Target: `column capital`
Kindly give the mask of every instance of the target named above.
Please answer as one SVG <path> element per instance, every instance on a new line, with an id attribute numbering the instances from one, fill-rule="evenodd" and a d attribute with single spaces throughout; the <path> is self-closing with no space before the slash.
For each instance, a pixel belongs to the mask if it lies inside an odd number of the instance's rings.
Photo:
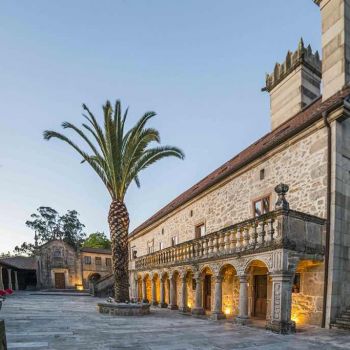
<path id="1" fill-rule="evenodd" d="M 203 281 L 204 279 L 203 275 L 201 274 L 203 273 L 197 272 L 194 274 L 194 279 L 197 281 Z"/>
<path id="2" fill-rule="evenodd" d="M 248 275 L 244 274 L 240 275 L 238 275 L 240 283 L 247 283 L 248 281 Z"/>
<path id="3" fill-rule="evenodd" d="M 216 278 L 215 279 L 216 284 L 217 283 L 221 283 L 223 280 L 223 276 L 221 275 L 216 275 L 212 277 Z"/>

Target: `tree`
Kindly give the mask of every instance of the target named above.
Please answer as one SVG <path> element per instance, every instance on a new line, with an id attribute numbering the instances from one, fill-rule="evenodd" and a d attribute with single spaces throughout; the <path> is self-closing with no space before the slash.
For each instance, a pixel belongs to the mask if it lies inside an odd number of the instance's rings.
<path id="1" fill-rule="evenodd" d="M 97 232 L 90 234 L 84 242 L 82 246 L 84 247 L 97 248 L 110 249 L 111 247 L 111 243 L 109 239 L 107 237 L 104 232 Z"/>
<path id="2" fill-rule="evenodd" d="M 184 155 L 180 149 L 172 146 L 150 146 L 152 142 L 160 143 L 159 132 L 153 128 L 146 127 L 149 120 L 157 114 L 152 112 L 146 112 L 131 129 L 125 132 L 125 126 L 128 110 L 122 113 L 120 100 L 116 100 L 114 110 L 108 100 L 103 107 L 104 126 L 100 126 L 95 117 L 84 103 L 83 105 L 85 122 L 81 129 L 68 122 L 63 122 L 62 127 L 74 131 L 88 147 L 89 151 L 84 150 L 64 134 L 53 131 L 44 131 L 44 139 L 56 138 L 68 144 L 83 158 L 82 163 L 87 162 L 102 180 L 111 197 L 108 220 L 110 230 L 114 276 L 115 300 L 120 303 L 129 300 L 128 248 L 129 215 L 124 201 L 127 190 L 132 181 L 140 188 L 139 176 L 140 172 L 159 160 L 171 156 L 183 159 Z"/>
<path id="3" fill-rule="evenodd" d="M 76 248 L 78 248 L 82 243 L 86 235 L 83 231 L 85 225 L 81 223 L 78 217 L 79 213 L 75 210 L 68 210 L 66 214 L 61 215 L 54 209 L 50 207 L 46 207 L 42 206 L 37 209 L 37 212 L 30 215 L 31 220 L 26 220 L 26 225 L 35 232 L 35 239 L 39 246 L 53 239 L 61 239 Z M 16 246 L 14 250 L 14 254 L 20 254 L 33 255 L 35 252 L 35 244 L 24 242 L 20 246 Z"/>

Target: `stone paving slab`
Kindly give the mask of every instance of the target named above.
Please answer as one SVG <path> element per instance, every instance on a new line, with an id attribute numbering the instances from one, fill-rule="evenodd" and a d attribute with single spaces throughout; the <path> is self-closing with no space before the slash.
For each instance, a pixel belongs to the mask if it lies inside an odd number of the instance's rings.
<path id="1" fill-rule="evenodd" d="M 326 330 L 314 327 L 305 329 L 294 335 L 285 336 L 274 334 L 263 329 L 251 327 L 236 325 L 229 321 L 216 321 L 194 318 L 182 315 L 177 311 L 153 308 L 151 315 L 139 317 L 112 317 L 108 315 L 98 314 L 96 304 L 104 299 L 89 297 L 79 297 L 64 295 L 46 295 L 34 296 L 29 293 L 21 292 L 6 300 L 0 313 L 0 317 L 5 319 L 9 349 L 23 350 L 28 349 L 85 349 L 104 350 L 108 349 L 159 350 L 209 350 L 254 349 L 264 350 L 291 349 L 309 350 L 350 349 L 350 333 L 342 330 Z"/>

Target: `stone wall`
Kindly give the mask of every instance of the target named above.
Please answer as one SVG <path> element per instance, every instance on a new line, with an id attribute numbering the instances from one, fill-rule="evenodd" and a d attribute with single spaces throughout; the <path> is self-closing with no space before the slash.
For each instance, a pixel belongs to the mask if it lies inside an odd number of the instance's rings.
<path id="1" fill-rule="evenodd" d="M 106 263 L 106 258 L 111 258 L 111 255 L 94 253 L 86 252 L 81 252 L 79 256 L 78 263 L 80 265 L 80 269 L 82 269 L 82 276 L 83 284 L 86 289 L 89 284 L 89 278 L 94 274 L 99 274 L 102 278 L 108 275 L 112 272 L 112 266 L 107 266 Z M 91 259 L 91 264 L 85 264 L 84 261 L 84 257 L 88 255 Z M 101 265 L 96 264 L 96 257 L 100 257 L 101 259 Z"/>
<path id="2" fill-rule="evenodd" d="M 321 128 L 304 138 L 294 143 L 289 142 L 289 146 L 275 154 L 266 155 L 262 160 L 253 167 L 232 177 L 211 191 L 176 210 L 168 218 L 146 233 L 130 240 L 130 246 L 137 251 L 137 257 L 147 254 L 147 242 L 154 241 L 154 251 L 159 250 L 159 243 L 162 242 L 164 248 L 171 246 L 171 237 L 177 236 L 179 243 L 195 238 L 195 225 L 205 223 L 207 233 L 213 232 L 227 226 L 253 217 L 253 201 L 260 197 L 270 195 L 271 209 L 277 199 L 273 188 L 280 182 L 287 183 L 290 187 L 288 198 L 291 209 L 297 210 L 325 218 L 326 200 L 326 132 L 325 128 Z M 260 169 L 265 169 L 265 178 L 260 180 Z"/>
<path id="3" fill-rule="evenodd" d="M 53 271 L 59 272 L 63 272 L 68 275 L 66 282 L 66 288 L 74 288 L 79 278 L 79 271 L 77 271 L 77 258 L 75 250 L 65 242 L 59 240 L 55 240 L 48 243 L 41 248 L 39 261 L 41 282 L 42 287 L 47 288 L 51 288 L 55 287 L 55 282 L 53 279 Z"/>
<path id="4" fill-rule="evenodd" d="M 300 289 L 299 293 L 292 293 L 292 318 L 298 325 L 309 324 L 321 326 L 322 317 L 323 301 L 324 273 L 324 263 L 321 264 L 308 266 L 307 261 L 305 266 L 297 269 L 297 273 L 300 273 Z"/>

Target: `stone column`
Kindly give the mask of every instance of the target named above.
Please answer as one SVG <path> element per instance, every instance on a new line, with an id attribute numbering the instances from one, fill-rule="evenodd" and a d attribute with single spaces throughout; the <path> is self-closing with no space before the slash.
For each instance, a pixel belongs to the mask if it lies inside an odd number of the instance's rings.
<path id="1" fill-rule="evenodd" d="M 165 280 L 166 279 L 162 278 L 160 280 L 160 305 L 158 305 L 162 308 L 166 308 L 167 307 L 167 303 L 165 301 Z"/>
<path id="2" fill-rule="evenodd" d="M 18 278 L 17 271 L 14 271 L 15 283 L 15 290 L 19 290 L 18 282 Z"/>
<path id="3" fill-rule="evenodd" d="M 292 294 L 292 281 L 293 275 L 286 273 L 277 273 L 272 275 L 272 280 L 271 313 L 271 319 L 266 328 L 278 333 L 285 334 L 291 333 L 295 332 L 295 322 L 291 320 Z"/>
<path id="4" fill-rule="evenodd" d="M 147 303 L 149 302 L 147 298 L 147 290 L 146 281 L 144 277 L 142 280 L 142 302 Z"/>
<path id="5" fill-rule="evenodd" d="M 177 310 L 178 308 L 176 301 L 176 296 L 177 292 L 176 285 L 176 281 L 175 276 L 171 276 L 170 281 L 170 305 L 167 307 L 170 308 L 172 310 Z"/>
<path id="6" fill-rule="evenodd" d="M 7 270 L 8 272 L 8 287 L 9 289 L 13 289 L 12 282 L 12 270 L 8 268 Z"/>
<path id="7" fill-rule="evenodd" d="M 157 305 L 158 305 L 156 294 L 156 282 L 154 278 L 152 278 L 152 305 L 156 306 Z"/>
<path id="8" fill-rule="evenodd" d="M 181 288 L 182 292 L 181 297 L 181 303 L 179 309 L 182 312 L 188 312 L 189 310 L 189 308 L 187 304 L 188 303 L 187 286 L 187 277 L 186 275 L 181 277 Z"/>
<path id="9" fill-rule="evenodd" d="M 211 318 L 216 320 L 223 319 L 225 318 L 225 314 L 222 311 L 222 286 L 223 276 L 219 275 L 218 275 L 216 276 L 215 277 L 215 285 L 214 304 L 214 309 L 212 313 Z"/>
<path id="10" fill-rule="evenodd" d="M 248 287 L 247 276 L 245 275 L 241 275 L 240 277 L 239 275 L 240 282 L 239 303 L 239 315 L 235 318 L 235 322 L 236 322 L 243 325 L 248 323 L 249 322 L 248 311 Z"/>
<path id="11" fill-rule="evenodd" d="M 192 310 L 192 314 L 195 315 L 201 315 L 205 314 L 204 307 L 203 309 L 202 292 L 202 287 L 203 277 L 199 272 L 195 277 L 196 283 L 195 302 L 195 306 Z"/>
<path id="12" fill-rule="evenodd" d="M 3 277 L 2 272 L 3 268 L 4 267 L 0 266 L 0 290 L 4 290 Z"/>

